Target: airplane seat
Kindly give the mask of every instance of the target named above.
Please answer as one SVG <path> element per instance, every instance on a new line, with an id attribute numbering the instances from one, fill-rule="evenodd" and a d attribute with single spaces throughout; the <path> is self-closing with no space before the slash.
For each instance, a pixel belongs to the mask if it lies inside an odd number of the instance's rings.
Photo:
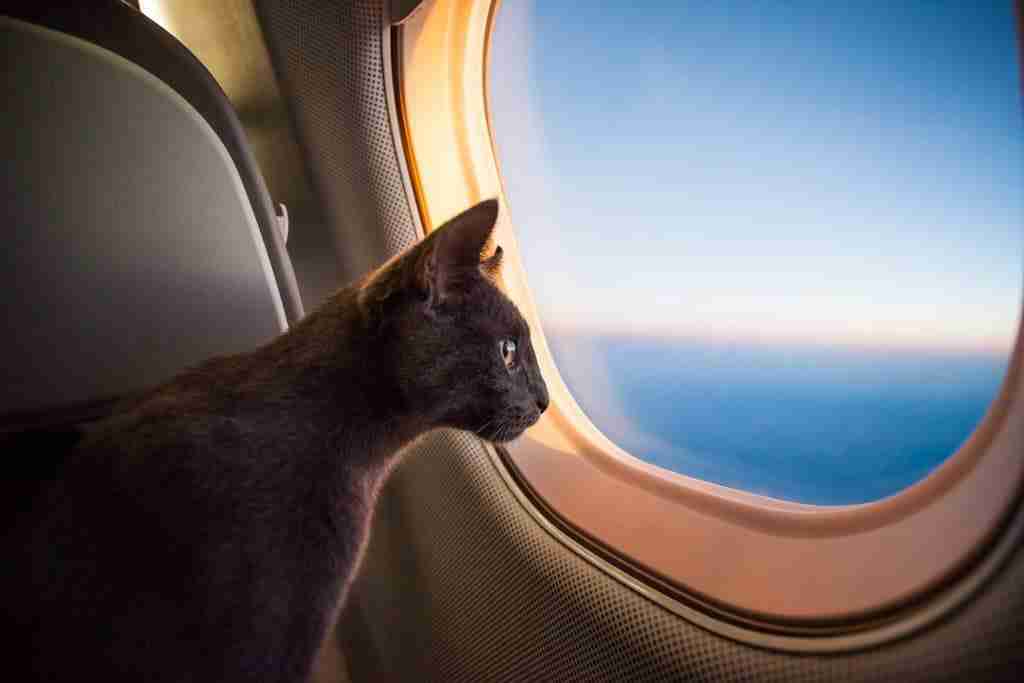
<path id="1" fill-rule="evenodd" d="M 8 243 L 0 253 L 0 313 L 5 324 L 0 361 L 0 416 L 0 432 L 35 424 L 26 414 L 71 416 L 72 422 L 87 417 L 88 411 L 61 409 L 100 398 L 122 396 L 153 385 L 208 357 L 254 348 L 281 333 L 303 314 L 295 279 L 267 190 L 232 109 L 211 75 L 181 44 L 138 11 L 118 1 L 0 6 L 0 86 L 4 95 L 1 185 Z"/>
<path id="2" fill-rule="evenodd" d="M 286 236 L 281 234 L 278 214 L 236 112 L 218 83 L 201 62 L 173 36 L 138 10 L 121 0 L 45 0 L 33 2 L 24 0 L 1 0 L 0 14 L 72 35 L 104 48 L 141 67 L 172 88 L 194 108 L 217 134 L 234 163 L 250 202 L 266 248 L 288 320 L 294 322 L 301 318 L 304 312 L 294 272 L 285 247 Z"/>

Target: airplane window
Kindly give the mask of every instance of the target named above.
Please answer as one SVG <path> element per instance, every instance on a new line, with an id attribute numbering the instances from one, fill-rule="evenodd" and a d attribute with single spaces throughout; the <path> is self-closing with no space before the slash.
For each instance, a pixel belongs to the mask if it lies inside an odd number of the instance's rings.
<path id="1" fill-rule="evenodd" d="M 564 379 L 588 417 L 627 452 L 670 470 L 773 497 L 818 504 L 852 504 L 884 498 L 919 480 L 957 450 L 979 422 L 1000 387 L 1019 324 L 1024 246 L 1024 129 L 1013 3 L 731 3 L 592 3 L 503 1 L 491 36 L 488 98 L 504 187 L 545 332 Z"/>

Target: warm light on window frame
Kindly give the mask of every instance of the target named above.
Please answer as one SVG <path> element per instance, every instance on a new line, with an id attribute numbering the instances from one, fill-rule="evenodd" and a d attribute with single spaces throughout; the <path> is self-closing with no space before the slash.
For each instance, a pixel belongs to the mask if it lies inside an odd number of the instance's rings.
<path id="1" fill-rule="evenodd" d="M 506 251 L 504 284 L 530 324 L 540 365 L 551 391 L 552 405 L 540 423 L 508 448 L 504 461 L 533 501 L 590 553 L 650 582 L 667 596 L 730 621 L 784 636 L 771 644 L 787 648 L 785 637 L 808 638 L 831 634 L 882 632 L 900 618 L 910 625 L 929 604 L 949 603 L 951 591 L 964 592 L 969 574 L 979 581 L 975 568 L 985 565 L 1024 484 L 1024 347 L 1020 328 L 1004 382 L 980 424 L 962 447 L 926 478 L 891 497 L 859 505 L 824 507 L 771 499 L 666 471 L 629 455 L 604 436 L 583 414 L 555 368 L 527 283 L 512 225 L 515 208 L 505 202 L 487 107 L 487 49 L 499 0 L 431 0 L 394 32 L 393 57 L 404 140 L 424 225 L 436 225 L 483 198 L 498 196 L 502 204 L 496 238 Z M 852 642 L 858 647 L 873 642 L 870 635 Z"/>

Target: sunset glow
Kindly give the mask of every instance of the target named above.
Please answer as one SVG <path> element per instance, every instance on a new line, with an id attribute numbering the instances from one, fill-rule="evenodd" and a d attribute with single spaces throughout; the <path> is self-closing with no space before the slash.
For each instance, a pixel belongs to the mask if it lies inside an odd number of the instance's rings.
<path id="1" fill-rule="evenodd" d="M 919 3 L 856 11 L 808 2 L 752 9 L 752 5 L 656 3 L 640 8 L 504 1 L 492 40 L 490 101 L 505 187 L 531 282 L 546 325 L 648 335 L 887 348 L 949 349 L 1007 353 L 1016 337 L 1021 302 L 1024 204 L 1024 140 L 1012 6 Z"/>

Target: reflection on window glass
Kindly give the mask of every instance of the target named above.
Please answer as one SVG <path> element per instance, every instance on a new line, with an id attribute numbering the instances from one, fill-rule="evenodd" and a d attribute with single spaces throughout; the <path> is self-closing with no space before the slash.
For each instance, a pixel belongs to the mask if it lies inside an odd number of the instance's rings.
<path id="1" fill-rule="evenodd" d="M 852 3 L 593 3 L 503 0 L 491 39 L 489 97 L 502 176 L 526 266 L 557 365 L 581 406 L 598 427 L 628 452 L 673 471 L 775 497 L 825 505 L 863 502 L 894 494 L 932 471 L 970 435 L 1000 388 L 1021 310 L 1024 149 L 1013 3 L 944 2 Z"/>

